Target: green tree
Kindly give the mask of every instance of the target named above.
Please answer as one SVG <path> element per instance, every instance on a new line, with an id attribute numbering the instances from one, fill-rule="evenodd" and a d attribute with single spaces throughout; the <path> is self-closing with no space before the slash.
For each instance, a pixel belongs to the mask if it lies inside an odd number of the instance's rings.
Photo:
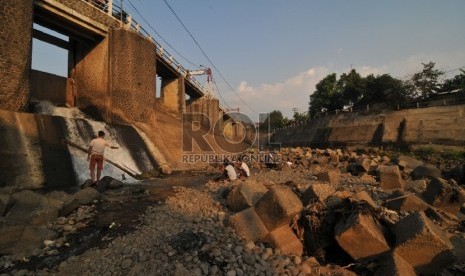
<path id="1" fill-rule="evenodd" d="M 288 119 L 283 116 L 280 110 L 275 110 L 268 114 L 268 115 L 266 119 L 260 124 L 260 128 L 264 129 L 268 129 L 266 128 L 270 127 L 270 129 L 273 129 L 281 127 L 288 123 Z"/>
<path id="2" fill-rule="evenodd" d="M 294 111 L 293 117 L 293 121 L 297 122 L 300 121 L 304 121 L 308 120 L 309 116 L 308 117 L 308 112 L 299 113 L 297 108 L 293 108 L 293 113 Z"/>
<path id="3" fill-rule="evenodd" d="M 330 112 L 339 109 L 343 109 L 345 101 L 342 96 L 340 85 L 337 80 L 337 77 L 335 73 L 328 75 L 324 78 L 316 85 L 316 89 L 313 94 L 310 95 L 309 108 L 309 114 L 310 118 L 315 118 L 318 113 L 327 111 Z"/>
<path id="4" fill-rule="evenodd" d="M 460 69 L 461 73 L 457 75 L 450 79 L 445 80 L 441 88 L 441 91 L 446 92 L 447 92 L 459 89 L 461 93 L 465 93 L 465 71 L 464 69 Z"/>
<path id="5" fill-rule="evenodd" d="M 347 74 L 341 74 L 339 81 L 339 87 L 341 87 L 341 92 L 344 99 L 349 106 L 354 106 L 362 98 L 365 91 L 365 85 L 366 87 L 365 79 L 359 75 L 354 68 Z"/>
<path id="6" fill-rule="evenodd" d="M 435 63 L 431 61 L 428 63 L 422 63 L 423 67 L 423 70 L 414 74 L 412 78 L 413 83 L 415 87 L 415 91 L 418 96 L 422 96 L 423 98 L 427 98 L 434 94 L 438 92 L 440 88 L 440 77 L 445 74 L 442 71 L 435 69 Z"/>
<path id="7" fill-rule="evenodd" d="M 379 103 L 385 103 L 389 106 L 394 107 L 407 101 L 411 99 L 412 89 L 410 89 L 408 84 L 387 74 L 375 76 L 371 74 L 365 78 L 365 90 L 362 98 L 358 103 L 359 106 L 372 104 Z"/>

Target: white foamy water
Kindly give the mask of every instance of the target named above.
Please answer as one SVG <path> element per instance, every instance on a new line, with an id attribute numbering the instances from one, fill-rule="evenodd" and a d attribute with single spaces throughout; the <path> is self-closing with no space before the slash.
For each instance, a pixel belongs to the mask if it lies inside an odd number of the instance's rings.
<path id="1" fill-rule="evenodd" d="M 90 119 L 86 114 L 82 112 L 77 108 L 58 107 L 52 104 L 51 102 L 47 101 L 37 101 L 39 102 L 35 102 L 34 109 L 34 113 L 46 114 L 48 115 L 64 117 L 69 118 L 75 118 Z"/>
<path id="2" fill-rule="evenodd" d="M 67 128 L 66 135 L 66 139 L 87 149 L 89 148 L 90 141 L 97 136 L 98 131 L 104 131 L 106 140 L 113 146 L 119 147 L 119 149 L 106 148 L 104 154 L 106 158 L 119 165 L 136 175 L 142 173 L 138 168 L 137 164 L 119 136 L 115 129 L 103 122 L 94 121 L 89 119 L 86 115 L 76 108 L 67 108 L 57 107 L 48 102 L 40 102 L 36 107 L 36 113 L 40 113 L 45 114 L 63 117 L 66 123 Z M 86 180 L 90 178 L 89 162 L 87 160 L 87 153 L 84 152 L 72 146 L 68 145 L 68 149 L 70 153 L 76 178 L 78 183 L 82 183 Z M 109 176 L 127 183 L 139 181 L 126 174 L 127 173 L 107 162 L 104 162 L 104 166 L 101 177 L 105 176 Z M 146 156 L 142 155 L 141 160 L 137 160 L 138 163 L 150 166 L 150 161 Z M 121 179 L 124 173 L 126 180 Z"/>
<path id="3" fill-rule="evenodd" d="M 115 149 L 105 148 L 105 158 L 106 158 L 129 170 L 131 172 L 135 174 L 141 174 L 136 163 L 127 149 L 123 146 L 117 136 L 114 129 L 102 122 L 100 122 L 85 120 L 92 128 L 95 134 L 102 129 L 106 134 L 105 138 L 109 143 L 110 145 L 119 147 L 119 149 Z M 90 178 L 89 163 L 87 160 L 87 153 L 68 145 L 77 179 L 79 183 L 83 183 L 85 180 Z M 66 117 L 67 130 L 68 128 L 67 139 L 87 149 L 89 146 L 92 137 L 86 138 L 79 135 L 77 121 Z M 105 161 L 102 176 L 110 176 L 116 179 L 122 180 L 122 174 L 125 174 L 126 182 L 135 182 L 136 180 L 123 171 Z"/>

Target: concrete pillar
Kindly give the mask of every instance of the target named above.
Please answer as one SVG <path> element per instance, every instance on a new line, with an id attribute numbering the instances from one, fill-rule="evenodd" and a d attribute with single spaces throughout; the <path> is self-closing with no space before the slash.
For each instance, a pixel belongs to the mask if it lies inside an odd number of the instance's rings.
<path id="1" fill-rule="evenodd" d="M 156 45 L 152 42 L 132 31 L 128 31 L 123 29 L 115 29 L 110 32 L 109 55 L 109 78 L 108 93 L 111 103 L 112 121 L 118 123 L 137 122 L 146 122 L 155 102 L 155 97 L 156 83 L 155 79 L 156 73 Z M 124 118 L 120 115 L 124 114 Z"/>
<path id="2" fill-rule="evenodd" d="M 0 109 L 15 111 L 26 111 L 30 95 L 30 75 L 32 52 L 32 35 L 33 13 L 33 1 L 29 0 L 0 0 L 0 20 L 3 26 L 0 31 Z"/>
<path id="3" fill-rule="evenodd" d="M 177 78 L 170 79 L 166 78 L 162 78 L 161 87 L 161 98 L 164 105 L 170 109 L 181 114 L 186 110 L 185 98 L 186 100 L 185 92 L 184 79 L 182 76 Z"/>

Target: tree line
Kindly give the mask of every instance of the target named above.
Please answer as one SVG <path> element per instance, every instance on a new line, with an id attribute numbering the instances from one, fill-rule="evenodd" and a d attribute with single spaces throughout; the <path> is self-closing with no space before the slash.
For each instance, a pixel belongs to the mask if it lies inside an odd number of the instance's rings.
<path id="1" fill-rule="evenodd" d="M 309 108 L 308 113 L 310 118 L 315 118 L 319 113 L 326 112 L 331 112 L 348 108 L 355 108 L 369 105 L 382 103 L 391 107 L 395 107 L 409 101 L 418 100 L 425 100 L 433 98 L 438 93 L 457 90 L 465 94 L 465 70 L 461 69 L 459 74 L 450 79 L 442 80 L 445 73 L 435 68 L 435 62 L 422 63 L 423 69 L 415 74 L 410 78 L 406 80 L 402 80 L 395 78 L 388 74 L 376 75 L 371 74 L 363 78 L 355 69 L 343 74 L 338 78 L 336 73 L 329 74 L 320 81 L 316 86 L 316 90 L 310 95 Z"/>
<path id="2" fill-rule="evenodd" d="M 269 127 L 273 129 L 284 126 L 294 121 L 301 121 L 315 118 L 321 113 L 351 108 L 355 109 L 364 107 L 368 105 L 381 104 L 381 103 L 393 108 L 411 101 L 418 100 L 426 100 L 434 98 L 437 94 L 443 92 L 456 91 L 465 98 L 465 69 L 460 69 L 458 74 L 451 78 L 443 80 L 445 73 L 435 68 L 435 63 L 432 61 L 428 63 L 421 63 L 423 67 L 421 71 L 415 73 L 411 78 L 404 80 L 393 77 L 389 74 L 375 75 L 371 74 L 363 78 L 355 69 L 351 69 L 348 73 L 344 73 L 338 77 L 336 73 L 329 74 L 317 83 L 316 89 L 310 96 L 308 112 L 299 113 L 295 108 L 293 118 L 289 119 L 283 116 L 280 110 L 273 110 L 260 125 L 265 128 Z"/>

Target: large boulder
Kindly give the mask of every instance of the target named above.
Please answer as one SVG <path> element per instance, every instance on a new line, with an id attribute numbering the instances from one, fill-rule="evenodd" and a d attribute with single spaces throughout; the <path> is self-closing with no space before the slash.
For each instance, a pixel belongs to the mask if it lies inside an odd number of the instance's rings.
<path id="1" fill-rule="evenodd" d="M 63 201 L 52 198 L 47 198 L 46 196 L 27 190 L 22 191 L 12 195 L 13 205 L 6 221 L 8 225 L 20 225 L 24 224 L 35 225 L 44 225 L 55 220 L 58 216 L 59 211 L 63 205 Z"/>
<path id="2" fill-rule="evenodd" d="M 241 211 L 250 207 L 254 206 L 263 195 L 268 191 L 266 187 L 262 184 L 256 181 L 252 180 L 248 180 L 244 182 L 240 182 L 240 184 L 233 187 L 227 197 L 227 203 L 231 210 L 235 212 Z"/>
<path id="3" fill-rule="evenodd" d="M 41 248 L 44 240 L 51 240 L 57 237 L 57 235 L 54 231 L 41 227 L 30 225 L 26 226 L 22 225 L 16 225 L 12 226 L 3 226 L 0 230 L 0 255 L 14 255 L 17 257 L 26 257 L 30 256 L 33 250 L 36 249 Z"/>
<path id="4" fill-rule="evenodd" d="M 424 164 L 426 165 L 419 166 L 413 170 L 410 174 L 410 175 L 414 181 L 415 180 L 427 178 L 431 179 L 434 178 L 441 178 L 441 172 L 436 166 L 429 164 Z"/>
<path id="5" fill-rule="evenodd" d="M 290 223 L 291 219 L 303 209 L 303 204 L 295 193 L 289 188 L 280 186 L 270 187 L 270 190 L 259 200 L 255 206 L 256 212 L 268 229 L 271 231 L 277 228 Z"/>
<path id="6" fill-rule="evenodd" d="M 427 186 L 426 190 L 422 194 L 422 196 L 427 203 L 437 207 L 452 206 L 456 206 L 458 209 L 465 201 L 465 191 L 461 187 L 454 185 L 449 184 L 446 180 L 439 178 L 433 178 Z"/>
<path id="7" fill-rule="evenodd" d="M 100 189 L 117 189 L 122 187 L 123 186 L 123 182 L 109 176 L 105 176 L 99 181 L 98 186 L 102 188 Z"/>
<path id="8" fill-rule="evenodd" d="M 0 217 L 2 217 L 5 213 L 7 209 L 7 208 L 12 202 L 11 195 L 9 194 L 0 194 Z"/>
<path id="9" fill-rule="evenodd" d="M 394 252 L 400 256 L 414 267 L 415 271 L 419 274 L 430 275 L 440 271 L 445 267 L 451 264 L 455 261 L 455 257 L 452 251 L 452 245 L 443 230 L 438 227 L 422 212 L 415 212 L 402 219 L 395 224 L 393 229 L 395 236 L 396 243 Z"/>
<path id="10" fill-rule="evenodd" d="M 93 203 L 95 200 L 99 200 L 101 196 L 101 194 L 95 189 L 89 187 L 79 191 L 73 195 L 73 199 L 77 200 L 77 203 L 78 201 L 80 205 L 85 205 Z"/>
<path id="11" fill-rule="evenodd" d="M 407 156 L 401 156 L 397 158 L 397 163 L 402 169 L 411 171 L 418 167 L 423 165 L 423 162 L 411 157 Z"/>

